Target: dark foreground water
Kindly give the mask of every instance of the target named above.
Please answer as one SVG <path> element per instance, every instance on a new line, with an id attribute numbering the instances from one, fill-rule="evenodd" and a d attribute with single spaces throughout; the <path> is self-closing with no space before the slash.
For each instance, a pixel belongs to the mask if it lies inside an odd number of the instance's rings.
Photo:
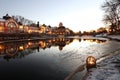
<path id="1" fill-rule="evenodd" d="M 101 56 L 105 55 L 114 50 L 116 50 L 120 47 L 114 47 L 114 48 L 111 46 L 120 46 L 120 44 L 117 43 L 119 42 L 111 41 L 105 39 L 87 38 L 56 38 L 52 39 L 46 39 L 34 41 L 27 41 L 15 42 L 1 43 L 0 46 L 0 79 L 9 80 L 7 79 L 14 80 L 37 80 L 63 80 L 73 71 L 78 67 L 84 64 L 87 56 L 91 55 L 97 58 L 101 57 Z M 77 80 L 81 79 L 84 75 L 84 70 L 80 72 L 79 72 L 77 76 L 73 77 L 73 80 Z"/>

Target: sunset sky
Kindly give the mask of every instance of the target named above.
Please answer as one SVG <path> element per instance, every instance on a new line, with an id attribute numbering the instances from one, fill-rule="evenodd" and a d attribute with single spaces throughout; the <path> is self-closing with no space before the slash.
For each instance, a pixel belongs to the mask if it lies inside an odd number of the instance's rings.
<path id="1" fill-rule="evenodd" d="M 103 27 L 104 25 L 102 21 L 103 16 L 103 12 L 101 8 L 101 6 L 104 2 L 106 0 L 1 0 L 0 3 L 0 18 L 6 14 L 8 13 L 10 16 L 15 15 L 20 15 L 26 18 L 34 21 L 35 22 L 39 21 L 41 23 L 39 24 L 44 24 L 54 26 L 58 26 L 59 22 L 62 22 L 64 26 L 73 30 L 74 31 L 82 31 L 87 30 L 96 29 L 100 27 Z"/>

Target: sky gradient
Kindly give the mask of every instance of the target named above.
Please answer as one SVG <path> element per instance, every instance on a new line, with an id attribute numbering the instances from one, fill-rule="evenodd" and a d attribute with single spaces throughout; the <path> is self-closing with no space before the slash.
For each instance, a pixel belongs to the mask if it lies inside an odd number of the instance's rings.
<path id="1" fill-rule="evenodd" d="M 59 22 L 62 22 L 64 26 L 73 30 L 74 31 L 82 31 L 87 30 L 96 29 L 100 27 L 103 27 L 104 25 L 102 21 L 103 16 L 103 12 L 101 8 L 101 6 L 104 2 L 106 0 L 1 0 L 0 3 L 0 15 L 1 19 L 7 12 L 10 16 L 15 15 L 20 15 L 26 18 L 34 21 L 35 22 L 39 21 L 41 23 L 39 24 L 44 24 L 54 26 L 58 26 Z"/>

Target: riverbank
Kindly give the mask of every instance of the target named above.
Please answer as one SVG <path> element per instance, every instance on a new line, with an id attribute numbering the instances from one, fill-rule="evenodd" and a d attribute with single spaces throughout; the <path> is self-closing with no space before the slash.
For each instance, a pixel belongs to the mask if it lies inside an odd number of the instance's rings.
<path id="1" fill-rule="evenodd" d="M 119 80 L 120 78 L 120 50 L 116 52 L 115 51 L 115 55 L 104 60 L 97 64 L 97 68 L 90 69 L 87 74 L 86 79 L 87 80 Z"/>
<path id="2" fill-rule="evenodd" d="M 87 73 L 86 76 L 86 80 L 119 80 L 120 78 L 120 50 L 118 50 L 114 52 L 112 56 L 109 56 L 109 57 L 105 59 L 100 62 L 98 62 L 97 67 L 97 68 L 90 69 Z M 109 35 L 108 38 L 114 40 L 120 41 L 120 35 Z"/>
<path id="3" fill-rule="evenodd" d="M 115 40 L 120 41 L 120 35 L 109 35 L 106 37 L 112 40 Z"/>

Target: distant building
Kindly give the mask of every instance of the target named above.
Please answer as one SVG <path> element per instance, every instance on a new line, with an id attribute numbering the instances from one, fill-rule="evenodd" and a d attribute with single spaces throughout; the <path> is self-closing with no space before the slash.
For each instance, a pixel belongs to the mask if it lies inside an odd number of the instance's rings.
<path id="1" fill-rule="evenodd" d="M 8 17 L 8 13 L 5 17 L 4 15 L 3 18 L 0 18 L 0 32 L 9 33 L 14 33 L 18 32 L 19 28 L 19 26 L 15 20 L 9 16 Z"/>
<path id="2" fill-rule="evenodd" d="M 39 33 L 39 28 L 38 27 L 30 26 L 28 28 L 28 33 Z"/>
<path id="3" fill-rule="evenodd" d="M 40 33 L 45 33 L 46 31 L 46 26 L 42 25 L 40 27 Z"/>
<path id="4" fill-rule="evenodd" d="M 64 35 L 66 30 L 65 26 L 64 28 L 62 21 L 61 23 L 60 21 L 59 26 L 57 30 L 57 34 L 60 35 Z"/>
<path id="5" fill-rule="evenodd" d="M 0 32 L 3 33 L 18 33 L 22 32 L 23 34 L 23 32 L 32 33 L 39 33 L 40 29 L 39 30 L 39 25 L 34 24 L 34 23 L 30 25 L 23 25 L 19 22 L 18 22 L 12 17 L 10 17 L 7 13 L 5 17 L 4 15 L 3 18 L 0 18 Z M 39 24 L 39 23 L 38 22 L 38 24 Z"/>

